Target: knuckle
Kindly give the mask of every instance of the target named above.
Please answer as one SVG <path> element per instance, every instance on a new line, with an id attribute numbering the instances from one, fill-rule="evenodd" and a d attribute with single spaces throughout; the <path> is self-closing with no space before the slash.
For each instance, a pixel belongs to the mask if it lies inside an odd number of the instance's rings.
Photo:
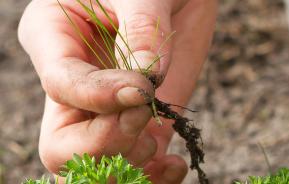
<path id="1" fill-rule="evenodd" d="M 60 99 L 60 94 L 58 90 L 57 89 L 56 84 L 57 82 L 53 80 L 53 78 L 49 73 L 45 72 L 44 71 L 41 75 L 40 79 L 42 87 L 48 96 L 56 102 L 59 102 L 61 98 Z"/>
<path id="2" fill-rule="evenodd" d="M 141 45 L 134 46 L 137 47 L 132 49 L 136 50 L 146 50 L 150 49 L 152 41 L 153 41 L 155 32 L 156 32 L 156 28 L 158 27 L 158 18 L 149 14 L 143 13 L 134 13 L 125 23 L 127 31 L 127 35 L 129 42 L 133 41 L 134 45 L 141 43 Z M 160 24 L 159 29 L 159 31 L 158 29 L 159 34 L 164 34 L 164 33 Z M 156 40 L 157 42 L 160 40 Z"/>
<path id="3" fill-rule="evenodd" d="M 149 31 L 153 32 L 154 31 L 157 24 L 157 19 L 151 15 L 143 13 L 135 13 L 127 20 L 127 24 L 128 28 L 130 28 L 134 30 L 136 29 L 136 30 L 141 32 L 145 31 Z"/>
<path id="4" fill-rule="evenodd" d="M 109 90 L 113 85 L 113 84 L 102 75 L 102 71 L 91 71 L 85 75 L 84 80 L 79 80 L 75 81 L 75 86 L 79 86 L 76 88 L 81 89 L 86 89 L 86 101 L 89 106 L 94 107 L 94 111 L 95 110 L 99 113 L 105 113 L 111 110 L 110 108 L 112 105 L 107 103 L 111 101 L 111 98 Z"/>

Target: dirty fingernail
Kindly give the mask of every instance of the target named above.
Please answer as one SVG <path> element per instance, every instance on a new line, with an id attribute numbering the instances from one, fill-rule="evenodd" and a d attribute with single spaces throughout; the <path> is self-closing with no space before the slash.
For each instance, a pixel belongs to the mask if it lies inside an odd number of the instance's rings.
<path id="1" fill-rule="evenodd" d="M 176 166 L 170 166 L 164 171 L 163 176 L 164 181 L 165 181 L 170 184 L 175 184 L 181 182 L 185 175 L 185 172 L 180 168 Z"/>
<path id="2" fill-rule="evenodd" d="M 117 99 L 121 105 L 128 107 L 130 107 L 142 105 L 148 104 L 150 102 L 150 98 L 148 94 L 144 92 L 144 90 L 138 88 L 132 87 L 125 87 L 121 89 L 117 92 Z"/>

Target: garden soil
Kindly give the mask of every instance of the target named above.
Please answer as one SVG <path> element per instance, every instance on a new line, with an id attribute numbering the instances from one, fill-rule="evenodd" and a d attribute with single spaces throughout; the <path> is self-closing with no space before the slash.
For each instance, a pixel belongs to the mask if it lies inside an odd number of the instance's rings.
<path id="1" fill-rule="evenodd" d="M 194 125 L 202 130 L 205 156 L 205 164 L 201 164 L 201 168 L 205 171 L 212 184 L 230 184 L 237 179 L 244 179 L 248 175 L 263 175 L 269 172 L 269 168 L 262 150 L 266 152 L 272 171 L 284 166 L 289 167 L 289 53 L 289 34 L 284 5 L 282 0 L 220 0 L 219 16 L 215 35 L 209 57 L 189 105 L 191 109 L 200 111 L 196 113 L 186 113 L 187 119 L 194 119 Z M 44 94 L 41 88 L 38 78 L 28 57 L 19 45 L 17 39 L 17 26 L 21 15 L 29 0 L 0 0 L 0 128 L 0 184 L 18 184 L 27 176 L 37 178 L 46 172 L 39 159 L 37 145 L 40 125 L 44 102 Z M 185 149 L 185 142 L 176 135 L 168 152 L 181 154 L 190 164 L 190 155 Z M 198 182 L 195 172 L 190 172 L 183 184 L 193 184 Z"/>

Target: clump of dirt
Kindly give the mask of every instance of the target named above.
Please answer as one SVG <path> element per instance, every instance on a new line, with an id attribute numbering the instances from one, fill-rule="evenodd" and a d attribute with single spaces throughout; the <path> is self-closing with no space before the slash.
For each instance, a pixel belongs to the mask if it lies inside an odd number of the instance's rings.
<path id="1" fill-rule="evenodd" d="M 204 171 L 200 168 L 200 164 L 205 162 L 204 161 L 204 155 L 205 155 L 202 148 L 203 144 L 201 136 L 201 130 L 195 127 L 188 118 L 183 117 L 176 112 L 171 109 L 171 106 L 175 106 L 174 105 L 163 102 L 155 98 L 154 101 L 157 111 L 158 115 L 167 119 L 171 119 L 175 121 L 173 125 L 174 130 L 186 141 L 186 147 L 190 153 L 191 159 L 191 163 L 190 167 L 192 170 L 196 169 L 198 173 L 198 177 L 199 181 L 200 184 L 209 184 L 209 181 Z"/>
<path id="2" fill-rule="evenodd" d="M 156 108 L 157 114 L 153 114 L 164 118 L 174 120 L 173 128 L 179 135 L 181 137 L 186 141 L 186 147 L 190 154 L 191 160 L 191 164 L 190 166 L 191 170 L 196 170 L 198 174 L 198 179 L 200 184 L 209 184 L 209 181 L 207 177 L 205 172 L 201 169 L 200 164 L 204 162 L 204 157 L 205 155 L 203 149 L 203 144 L 201 136 L 201 130 L 197 128 L 192 124 L 192 120 L 182 116 L 170 107 L 175 106 L 193 112 L 197 112 L 182 106 L 166 103 L 156 98 L 151 98 L 145 91 L 141 90 L 139 91 L 148 101 L 152 102 L 149 104 L 152 108 L 152 104 L 153 102 Z M 162 77 L 157 75 L 153 74 L 147 76 L 148 80 L 152 83 L 153 87 L 156 89 L 161 80 Z"/>

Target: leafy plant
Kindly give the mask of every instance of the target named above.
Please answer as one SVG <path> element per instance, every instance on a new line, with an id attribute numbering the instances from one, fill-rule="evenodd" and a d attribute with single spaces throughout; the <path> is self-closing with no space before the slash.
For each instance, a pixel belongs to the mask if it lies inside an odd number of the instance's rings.
<path id="1" fill-rule="evenodd" d="M 267 176 L 262 177 L 258 176 L 250 176 L 248 180 L 244 183 L 239 182 L 235 182 L 235 184 L 289 184 L 289 169 L 287 168 L 281 168 L 276 174 L 272 175 L 271 174 Z"/>
<path id="2" fill-rule="evenodd" d="M 25 184 L 50 184 L 50 179 L 43 176 L 40 180 L 36 180 L 28 179 L 23 183 Z M 55 184 L 59 184 L 58 183 L 56 180 Z"/>
<path id="3" fill-rule="evenodd" d="M 110 180 L 115 180 L 117 184 L 152 184 L 143 173 L 142 169 L 135 168 L 129 164 L 127 160 L 123 158 L 120 154 L 116 156 L 110 158 L 103 156 L 99 164 L 96 164 L 95 157 L 91 157 L 85 153 L 82 158 L 78 154 L 74 154 L 73 159 L 66 162 L 66 163 L 63 167 L 63 171 L 60 171 L 59 176 L 66 178 L 65 179 L 65 184 L 107 184 Z M 22 184 L 51 184 L 48 178 L 43 177 L 39 180 L 27 180 Z M 58 184 L 58 180 L 57 178 L 55 184 Z"/>

